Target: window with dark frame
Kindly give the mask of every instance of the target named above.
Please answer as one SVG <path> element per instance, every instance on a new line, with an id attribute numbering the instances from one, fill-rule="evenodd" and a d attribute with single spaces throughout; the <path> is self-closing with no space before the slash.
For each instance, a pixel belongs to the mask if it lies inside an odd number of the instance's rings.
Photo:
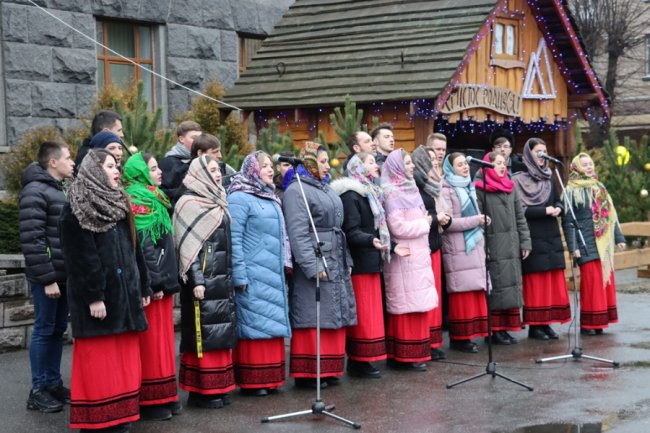
<path id="1" fill-rule="evenodd" d="M 136 63 L 145 66 L 152 71 L 154 67 L 154 57 L 153 28 L 147 25 L 115 21 L 97 20 L 97 39 L 104 45 Z M 145 95 L 149 103 L 149 109 L 155 108 L 153 75 L 105 49 L 97 45 L 98 75 L 98 87 L 108 87 L 111 83 L 120 88 L 128 87 L 134 80 L 143 82 Z"/>
<path id="2" fill-rule="evenodd" d="M 239 35 L 239 71 L 244 72 L 247 68 L 256 52 L 261 46 L 265 38 Z"/>

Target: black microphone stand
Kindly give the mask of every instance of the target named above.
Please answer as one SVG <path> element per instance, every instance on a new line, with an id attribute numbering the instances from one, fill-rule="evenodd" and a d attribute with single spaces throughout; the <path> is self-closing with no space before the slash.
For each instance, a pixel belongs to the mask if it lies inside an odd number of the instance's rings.
<path id="1" fill-rule="evenodd" d="M 483 195 L 485 222 L 483 226 L 485 262 L 485 291 L 484 291 L 487 307 L 488 341 L 488 361 L 484 372 L 460 380 L 446 385 L 446 389 L 450 389 L 456 386 L 488 375 L 494 378 L 499 377 L 513 383 L 525 388 L 530 391 L 533 391 L 533 388 L 525 384 L 500 373 L 497 370 L 497 363 L 493 361 L 492 337 L 491 306 L 489 292 L 489 274 L 488 270 L 489 266 L 488 253 L 488 235 L 487 231 L 489 212 L 488 214 L 487 191 L 487 185 L 488 181 L 486 173 L 486 167 L 482 165 L 481 170 L 484 184 Z"/>
<path id="2" fill-rule="evenodd" d="M 573 350 L 568 354 L 538 359 L 535 360 L 536 363 L 541 363 L 572 358 L 576 360 L 583 358 L 591 360 L 610 364 L 614 367 L 618 367 L 619 363 L 615 361 L 607 359 L 584 354 L 581 346 L 580 348 L 580 337 L 579 314 L 580 309 L 579 298 L 579 289 L 576 282 L 576 278 L 577 258 L 572 258 L 572 279 L 574 295 L 574 338 L 575 344 Z M 573 232 L 574 240 L 578 241 L 580 250 L 586 255 L 588 254 L 586 244 L 580 227 L 574 212 L 573 205 L 569 200 L 565 187 L 556 164 L 554 168 L 554 171 L 561 187 L 565 204 L 568 206 L 568 214 Z"/>
<path id="3" fill-rule="evenodd" d="M 338 420 L 356 429 L 360 429 L 362 425 L 339 416 L 330 412 L 335 409 L 335 404 L 326 405 L 321 397 L 321 367 L 320 363 L 321 357 L 320 338 L 321 334 L 320 329 L 320 263 L 322 263 L 324 270 L 329 279 L 329 270 L 321 248 L 323 244 L 320 240 L 313 219 L 309 206 L 297 168 L 299 161 L 292 161 L 293 167 L 309 219 L 310 225 L 315 237 L 316 243 L 314 249 L 317 260 L 316 285 L 315 297 L 316 305 L 316 398 L 310 409 L 289 413 L 266 417 L 261 418 L 261 423 L 267 423 L 271 421 L 296 417 L 309 414 L 322 415 Z"/>

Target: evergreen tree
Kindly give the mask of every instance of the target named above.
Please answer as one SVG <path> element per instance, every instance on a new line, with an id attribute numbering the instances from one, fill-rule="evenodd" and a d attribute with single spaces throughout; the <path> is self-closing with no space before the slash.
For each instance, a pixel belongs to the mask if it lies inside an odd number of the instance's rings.
<path id="1" fill-rule="evenodd" d="M 606 186 L 615 204 L 620 222 L 641 221 L 646 221 L 650 210 L 650 199 L 647 195 L 647 190 L 650 186 L 650 153 L 648 136 L 643 136 L 638 143 L 626 136 L 621 144 L 614 130 L 610 130 L 609 139 L 605 141 L 600 153 L 600 159 L 597 155 L 594 159 L 597 163 L 597 169 L 601 180 Z"/>
<path id="2" fill-rule="evenodd" d="M 134 99 L 129 103 L 125 103 L 119 100 L 113 100 L 113 106 L 116 112 L 122 117 L 122 121 L 124 136 L 124 141 L 127 146 L 134 146 L 138 149 L 152 154 L 157 158 L 162 157 L 172 143 L 171 131 L 166 131 L 157 138 L 156 132 L 162 116 L 162 108 L 157 108 L 153 113 L 149 110 L 148 103 L 144 93 L 144 83 L 140 80 L 136 85 L 136 91 Z"/>
<path id="3" fill-rule="evenodd" d="M 257 150 L 262 150 L 272 156 L 280 153 L 284 151 L 289 151 L 294 152 L 293 140 L 290 132 L 288 131 L 282 134 L 279 131 L 278 121 L 274 119 L 269 120 L 267 128 L 261 130 L 256 144 Z"/>

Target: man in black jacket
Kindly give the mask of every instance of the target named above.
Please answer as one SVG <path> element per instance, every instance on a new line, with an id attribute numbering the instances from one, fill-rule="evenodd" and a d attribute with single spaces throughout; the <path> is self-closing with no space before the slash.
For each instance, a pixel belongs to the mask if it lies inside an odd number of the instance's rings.
<path id="1" fill-rule="evenodd" d="M 111 132 L 121 139 L 124 138 L 123 128 L 121 118 L 118 113 L 108 110 L 100 110 L 94 117 L 91 124 L 91 135 L 85 139 L 82 145 L 78 150 L 75 162 L 75 176 L 81 164 L 81 162 L 90 149 L 90 142 L 93 137 L 100 132 L 105 131 Z"/>
<path id="2" fill-rule="evenodd" d="M 63 181 L 72 177 L 74 165 L 68 147 L 63 143 L 48 141 L 41 144 L 38 151 L 37 160 L 26 168 L 21 177 L 23 189 L 20 196 L 20 208 L 19 212 L 20 238 L 26 265 L 26 275 L 31 287 L 35 315 L 32 338 L 29 351 L 32 375 L 32 387 L 27 403 L 27 409 L 48 413 L 61 411 L 63 403 L 69 403 L 70 390 L 62 385 L 60 369 L 64 333 L 67 327 L 68 309 L 65 286 L 66 282 L 66 272 L 59 237 L 58 222 L 65 200 L 63 189 Z"/>
<path id="3" fill-rule="evenodd" d="M 188 170 L 192 157 L 191 152 L 194 139 L 202 134 L 201 126 L 196 122 L 187 120 L 180 123 L 177 128 L 177 142 L 171 150 L 166 153 L 164 158 L 159 161 L 159 167 L 162 172 L 162 181 L 161 188 L 171 200 L 173 205 L 183 192 L 182 182 Z"/>

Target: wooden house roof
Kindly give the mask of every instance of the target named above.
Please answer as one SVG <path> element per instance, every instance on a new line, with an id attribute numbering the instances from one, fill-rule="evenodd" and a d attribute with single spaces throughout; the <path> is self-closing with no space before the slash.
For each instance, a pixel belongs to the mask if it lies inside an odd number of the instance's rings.
<path id="1" fill-rule="evenodd" d="M 434 99 L 448 87 L 452 78 L 462 66 L 466 55 L 482 36 L 491 16 L 500 0 L 414 0 L 406 1 L 384 0 L 297 0 L 261 47 L 232 89 L 227 91 L 226 101 L 243 109 L 265 109 L 339 105 L 348 93 L 356 103 Z M 581 45 L 573 40 L 565 27 L 572 24 L 570 19 L 561 19 L 556 4 L 566 0 L 538 0 L 534 6 L 535 13 L 544 19 L 546 30 L 557 43 L 557 48 L 575 55 L 565 55 L 565 78 L 574 84 L 576 93 L 595 93 L 594 86 L 600 88 L 587 59 L 576 59 Z"/>

